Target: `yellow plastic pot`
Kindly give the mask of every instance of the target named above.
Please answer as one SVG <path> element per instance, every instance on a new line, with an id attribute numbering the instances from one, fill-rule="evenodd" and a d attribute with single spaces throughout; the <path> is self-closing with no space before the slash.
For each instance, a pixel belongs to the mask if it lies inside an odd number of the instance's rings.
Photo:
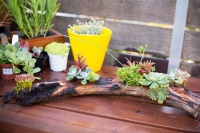
<path id="1" fill-rule="evenodd" d="M 103 28 L 102 34 L 100 35 L 96 35 L 78 34 L 74 33 L 69 29 L 68 28 L 68 33 L 71 47 L 74 59 L 77 60 L 77 56 L 79 53 L 84 56 L 85 59 L 86 57 L 86 63 L 88 64 L 88 68 L 92 68 L 92 71 L 95 72 L 100 70 L 102 66 L 106 52 L 107 48 L 109 44 L 112 33 L 112 31 L 111 30 L 107 28 Z M 77 28 L 78 26 L 74 27 Z"/>

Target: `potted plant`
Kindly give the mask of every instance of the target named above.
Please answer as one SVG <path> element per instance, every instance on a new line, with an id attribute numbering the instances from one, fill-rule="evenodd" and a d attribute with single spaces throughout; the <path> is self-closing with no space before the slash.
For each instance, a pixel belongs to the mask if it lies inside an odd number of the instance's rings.
<path id="1" fill-rule="evenodd" d="M 62 43 L 53 42 L 49 44 L 45 47 L 45 51 L 48 53 L 50 65 L 50 69 L 54 71 L 61 71 L 66 70 L 67 66 L 67 63 L 69 51 L 69 47 L 66 45 L 68 44 Z"/>
<path id="2" fill-rule="evenodd" d="M 35 67 L 39 67 L 41 70 L 42 72 L 44 68 L 44 66 L 46 61 L 48 56 L 47 57 L 47 52 L 43 51 L 43 47 L 40 47 L 34 46 L 31 51 L 31 52 L 33 56 L 34 59 L 35 57 L 36 61 Z"/>
<path id="3" fill-rule="evenodd" d="M 40 70 L 40 68 L 35 68 L 34 69 L 36 60 L 33 57 L 32 59 L 32 54 L 26 49 L 28 48 L 22 48 L 19 43 L 14 44 L 16 45 L 9 44 L 5 45 L 0 45 L 0 72 L 1 78 L 8 80 L 14 79 L 16 73 L 17 74 L 21 72 L 21 69 L 17 68 L 19 67 L 22 67 L 22 70 L 25 72 L 29 74 L 33 74 L 39 72 Z"/>
<path id="4" fill-rule="evenodd" d="M 20 32 L 15 32 L 10 34 L 18 34 L 22 39 L 23 37 L 23 41 L 27 41 L 28 38 L 30 45 L 30 49 L 34 46 L 44 46 L 49 43 L 55 41 L 59 42 L 63 42 L 64 40 L 64 36 L 56 31 L 50 29 L 53 27 L 53 23 L 52 25 L 51 22 L 55 16 L 57 11 L 59 8 L 60 4 L 57 3 L 57 0 L 30 0 L 32 1 L 24 0 L 8 0 L 7 4 L 4 1 L 4 4 L 8 9 L 12 15 L 13 18 L 15 22 L 18 26 L 20 30 Z"/>
<path id="5" fill-rule="evenodd" d="M 68 31 L 68 32 L 70 43 L 72 50 L 74 59 L 77 60 L 77 56 L 80 52 L 87 60 L 86 63 L 87 63 L 89 68 L 92 68 L 92 72 L 93 70 L 95 72 L 100 70 L 102 66 L 107 49 L 107 48 L 109 44 L 112 33 L 112 31 L 104 26 L 104 21 L 96 21 L 95 19 L 91 19 L 90 22 L 83 23 L 78 21 L 78 25 L 69 26 Z"/>

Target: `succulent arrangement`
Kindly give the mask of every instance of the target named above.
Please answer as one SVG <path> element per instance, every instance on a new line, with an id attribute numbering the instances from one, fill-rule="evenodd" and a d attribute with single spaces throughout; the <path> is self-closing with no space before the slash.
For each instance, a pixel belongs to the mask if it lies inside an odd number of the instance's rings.
<path id="1" fill-rule="evenodd" d="M 51 24 L 52 19 L 54 18 L 58 9 L 60 5 L 60 4 L 57 3 L 57 0 L 30 0 L 32 1 L 26 0 L 8 0 L 7 3 L 3 1 L 4 5 L 5 5 L 12 15 L 12 18 L 13 16 L 15 22 L 18 24 L 19 28 L 22 32 L 24 34 L 29 38 L 31 38 L 41 36 L 46 36 L 47 33 L 49 29 L 53 27 L 53 24 Z"/>
<path id="2" fill-rule="evenodd" d="M 93 70 L 91 68 L 87 68 L 88 65 L 84 62 L 86 62 L 86 58 L 83 59 L 83 55 L 82 57 L 79 53 L 79 55 L 76 56 L 78 56 L 78 60 L 75 61 L 75 65 L 73 65 L 69 68 L 69 72 L 67 74 L 66 80 L 68 81 L 76 79 L 81 80 L 81 84 L 83 85 L 87 84 L 87 81 L 92 82 L 93 82 L 99 79 L 99 75 L 91 71 Z"/>
<path id="3" fill-rule="evenodd" d="M 68 51 L 69 51 L 69 47 L 64 43 L 61 43 L 53 42 L 49 44 L 45 47 L 45 51 L 49 53 L 54 55 L 58 55 L 65 56 Z"/>
<path id="4" fill-rule="evenodd" d="M 77 25 L 74 24 L 73 26 L 69 25 L 69 27 L 73 33 L 80 34 L 85 34 L 96 35 L 100 35 L 102 34 L 102 30 L 104 26 L 104 21 L 98 21 L 93 18 L 90 18 L 92 19 L 88 22 L 84 22 L 86 23 L 80 22 L 81 21 L 77 20 Z"/>

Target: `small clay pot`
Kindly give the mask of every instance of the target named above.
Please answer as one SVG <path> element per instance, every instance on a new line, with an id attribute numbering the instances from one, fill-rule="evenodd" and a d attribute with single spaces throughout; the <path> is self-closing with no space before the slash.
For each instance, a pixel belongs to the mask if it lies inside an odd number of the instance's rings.
<path id="1" fill-rule="evenodd" d="M 13 69 L 12 64 L 0 64 L 0 77 L 5 80 L 10 80 L 15 79 L 16 74 L 13 72 Z"/>

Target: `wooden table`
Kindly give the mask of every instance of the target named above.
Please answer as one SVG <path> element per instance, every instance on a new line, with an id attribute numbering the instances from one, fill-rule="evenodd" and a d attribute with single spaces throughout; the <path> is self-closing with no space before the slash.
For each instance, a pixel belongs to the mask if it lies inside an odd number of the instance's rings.
<path id="1" fill-rule="evenodd" d="M 95 96 L 95 95 L 75 97 L 70 97 L 64 96 L 45 102 L 31 106 L 22 106 L 14 104 L 2 104 L 2 95 L 7 92 L 12 90 L 15 85 L 15 81 L 10 81 L 0 80 L 0 101 L 1 99 L 0 108 L 0 133 L 12 132 L 19 133 L 26 132 L 24 133 L 41 132 L 53 132 L 60 133 L 64 132 L 75 133 L 84 132 L 101 133 L 120 132 L 120 133 L 147 132 L 200 132 L 200 116 L 195 120 L 182 110 L 162 105 L 158 105 L 153 101 L 146 99 L 127 96 Z M 56 78 L 65 81 L 66 73 L 64 72 L 52 72 L 47 68 L 43 73 L 38 75 L 43 79 L 41 80 Z M 200 95 L 200 79 L 190 78 L 187 86 Z M 109 66 L 103 66 L 102 70 L 98 73 L 103 77 L 113 77 L 115 76 L 113 72 L 116 68 Z"/>

